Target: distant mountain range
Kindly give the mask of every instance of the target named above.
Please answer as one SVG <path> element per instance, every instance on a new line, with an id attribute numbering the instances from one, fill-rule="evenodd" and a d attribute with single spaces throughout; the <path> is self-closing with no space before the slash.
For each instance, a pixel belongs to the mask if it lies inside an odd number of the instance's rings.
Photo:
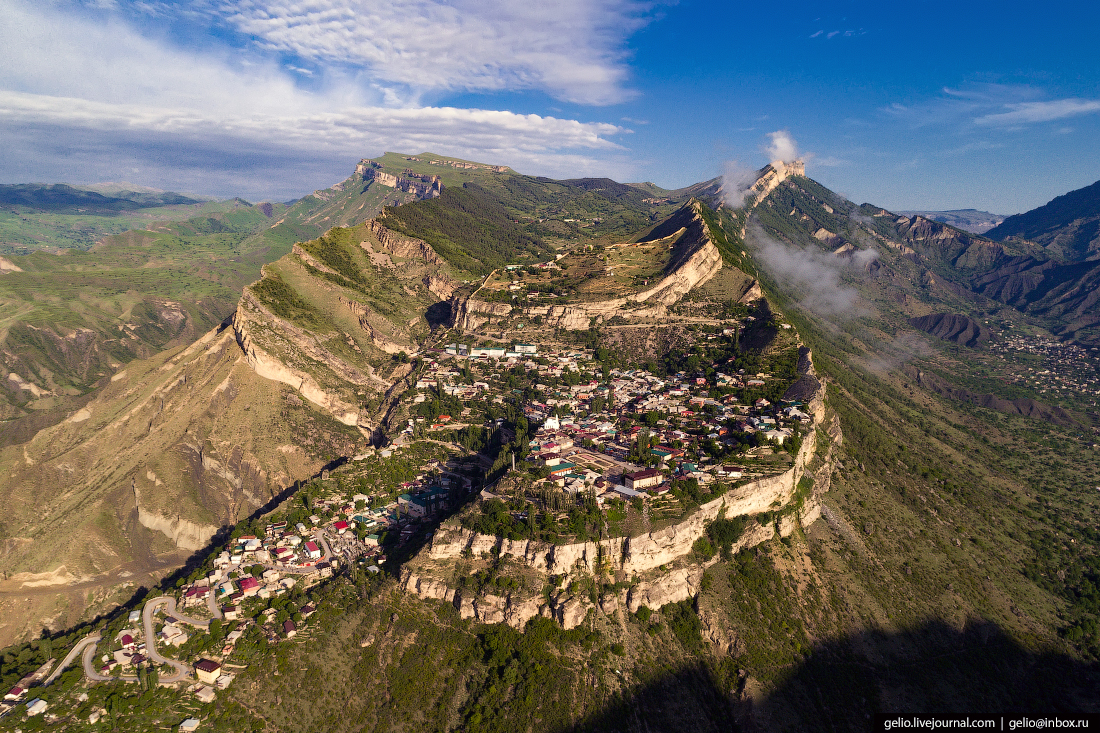
<path id="1" fill-rule="evenodd" d="M 108 193 L 101 193 L 90 187 L 76 187 L 65 184 L 33 184 L 0 185 L 0 207 L 22 207 L 54 213 L 74 214 L 78 213 L 104 215 L 139 209 L 174 205 L 201 204 L 203 200 L 172 192 L 154 191 L 111 190 L 107 188 Z"/>
<path id="2" fill-rule="evenodd" d="M 974 234 L 983 234 L 995 227 L 1005 220 L 1007 216 L 973 209 L 962 209 L 958 210 L 938 211 L 903 211 L 899 213 L 909 216 L 919 215 L 932 220 L 949 225 Z"/>

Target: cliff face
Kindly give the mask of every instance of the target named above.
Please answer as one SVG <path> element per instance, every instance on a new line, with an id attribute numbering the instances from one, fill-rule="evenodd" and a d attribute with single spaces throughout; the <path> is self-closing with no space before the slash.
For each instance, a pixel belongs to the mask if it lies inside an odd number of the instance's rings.
<path id="1" fill-rule="evenodd" d="M 290 366 L 258 345 L 253 333 L 257 326 L 266 327 L 267 337 L 272 340 L 278 339 L 287 351 L 296 352 L 325 366 L 350 383 L 365 386 L 375 386 L 370 377 L 332 354 L 317 343 L 314 337 L 273 314 L 246 290 L 241 299 L 233 319 L 234 334 L 248 364 L 259 376 L 291 386 L 306 399 L 330 413 L 338 421 L 350 426 L 359 424 L 359 412 L 357 406 L 321 386 L 315 377 L 304 370 Z"/>
<path id="2" fill-rule="evenodd" d="M 470 297 L 453 304 L 452 319 L 456 328 L 467 330 L 479 328 L 492 318 L 519 315 L 528 317 L 541 316 L 550 328 L 558 327 L 573 330 L 588 329 L 593 319 L 598 323 L 617 316 L 635 319 L 664 317 L 667 313 L 667 308 L 677 302 L 692 289 L 703 284 L 713 277 L 722 267 L 722 257 L 711 236 L 709 229 L 699 213 L 701 205 L 693 200 L 686 208 L 690 211 L 684 226 L 677 233 L 676 247 L 681 250 L 668 272 L 653 286 L 643 291 L 619 298 L 593 302 L 556 306 L 547 305 L 523 307 L 514 307 L 505 303 L 492 303 L 479 300 L 476 292 Z"/>
<path id="3" fill-rule="evenodd" d="M 435 251 L 432 247 L 422 240 L 406 236 L 388 229 L 376 219 L 372 219 L 368 225 L 370 231 L 377 239 L 383 251 L 397 257 L 416 259 L 431 265 L 443 266 L 445 262 Z"/>
<path id="4" fill-rule="evenodd" d="M 454 604 L 464 618 L 474 618 L 487 623 L 506 622 L 520 629 L 536 614 L 554 618 L 568 628 L 578 625 L 593 607 L 588 599 L 562 591 L 551 595 L 547 601 L 518 592 L 502 596 L 474 597 L 449 587 L 445 580 L 454 564 L 465 557 L 478 557 L 496 552 L 548 576 L 577 577 L 610 571 L 635 579 L 631 589 L 601 600 L 600 613 L 622 607 L 634 613 L 642 605 L 654 608 L 693 597 L 698 591 L 704 568 L 691 560 L 692 547 L 714 519 L 779 512 L 780 517 L 766 525 L 752 522 L 733 548 L 733 552 L 765 542 L 776 535 L 788 536 L 800 526 L 809 526 L 821 516 L 821 495 L 828 490 L 832 466 L 832 452 L 841 439 L 837 421 L 825 426 L 824 386 L 819 386 L 808 406 L 817 427 L 824 427 L 829 440 L 823 466 L 815 473 L 813 494 L 794 503 L 800 480 L 807 475 L 807 465 L 818 449 L 816 429 L 807 433 L 791 469 L 781 474 L 754 481 L 733 489 L 700 507 L 678 524 L 639 536 L 561 545 L 532 540 L 513 540 L 481 534 L 462 528 L 456 519 L 445 523 L 435 532 L 431 544 L 407 565 L 401 584 L 408 592 Z M 813 368 L 807 353 L 804 368 L 812 377 Z"/>

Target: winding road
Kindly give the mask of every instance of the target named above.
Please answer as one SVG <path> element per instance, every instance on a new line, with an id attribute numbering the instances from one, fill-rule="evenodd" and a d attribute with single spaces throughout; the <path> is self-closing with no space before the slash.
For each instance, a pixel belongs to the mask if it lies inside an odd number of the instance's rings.
<path id="1" fill-rule="evenodd" d="M 100 634 L 96 633 L 85 638 L 78 642 L 62 661 L 60 665 L 45 679 L 43 686 L 48 686 L 58 678 L 62 672 L 77 656 L 80 652 L 90 645 L 94 657 L 96 645 L 102 638 Z"/>
<path id="2" fill-rule="evenodd" d="M 146 602 L 143 611 L 143 625 L 146 645 L 145 654 L 155 663 L 172 667 L 176 671 L 171 675 L 160 678 L 160 682 L 169 684 L 190 679 L 192 669 L 182 662 L 161 655 L 157 649 L 154 628 L 154 617 L 158 609 L 164 608 L 166 615 L 181 623 L 202 629 L 209 629 L 211 619 L 197 619 L 178 612 L 175 598 L 171 596 L 160 596 Z M 118 680 L 130 682 L 136 681 L 137 677 L 128 675 L 116 676 L 103 675 L 97 671 L 95 660 L 98 643 L 102 640 L 101 634 L 95 633 L 81 640 L 73 647 L 60 664 L 45 681 L 43 685 L 49 685 L 59 677 L 64 669 L 82 653 L 82 665 L 85 676 L 89 681 L 104 682 Z M 216 590 L 212 586 L 206 596 L 206 603 L 213 619 L 223 619 L 223 614 L 215 598 Z M 314 537 L 324 549 L 323 561 L 329 561 L 334 557 L 323 531 L 318 531 Z M 284 573 L 308 574 L 316 572 L 315 568 L 288 568 L 278 565 L 265 565 Z"/>
<path id="3" fill-rule="evenodd" d="M 162 596 L 146 602 L 143 612 L 143 620 L 146 643 L 146 655 L 156 663 L 170 666 L 176 670 L 174 674 L 164 677 L 160 681 L 166 683 L 173 683 L 187 679 L 190 675 L 190 668 L 181 662 L 163 656 L 156 650 L 154 627 L 154 615 L 158 606 L 165 606 L 168 614 L 182 622 L 207 628 L 210 621 L 202 622 L 176 613 L 176 603 L 175 598 L 168 596 Z"/>

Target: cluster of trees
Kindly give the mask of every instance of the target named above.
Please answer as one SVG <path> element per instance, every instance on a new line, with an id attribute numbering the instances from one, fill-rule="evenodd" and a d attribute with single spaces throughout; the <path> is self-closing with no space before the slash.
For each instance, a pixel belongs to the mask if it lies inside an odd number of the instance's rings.
<path id="1" fill-rule="evenodd" d="M 731 518 L 719 517 L 707 525 L 705 534 L 694 542 L 693 551 L 702 560 L 708 560 L 720 552 L 723 560 L 729 561 L 733 558 L 732 547 L 743 535 L 749 520 L 746 515 Z"/>
<path id="2" fill-rule="evenodd" d="M 539 496 L 540 510 L 538 504 L 521 497 L 514 498 L 506 502 L 499 499 L 492 499 L 481 503 L 481 514 L 468 516 L 463 519 L 463 526 L 481 534 L 501 536 L 511 540 L 533 539 L 554 543 L 568 537 L 574 537 L 578 540 L 599 539 L 603 530 L 604 518 L 592 491 L 572 495 L 546 488 Z M 568 515 L 560 522 L 557 515 L 564 512 Z"/>

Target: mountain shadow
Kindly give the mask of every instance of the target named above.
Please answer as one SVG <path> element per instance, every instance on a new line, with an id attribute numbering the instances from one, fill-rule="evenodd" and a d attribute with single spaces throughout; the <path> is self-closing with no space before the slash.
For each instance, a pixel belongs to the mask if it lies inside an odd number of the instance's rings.
<path id="1" fill-rule="evenodd" d="M 628 689 L 603 710 L 586 718 L 570 730 L 596 733 L 660 731 L 867 731 L 875 714 L 962 717 L 1012 715 L 1063 716 L 1100 711 L 1100 664 L 1078 660 L 1057 652 L 1027 649 L 992 622 L 976 621 L 960 630 L 940 621 L 931 621 L 915 629 L 895 633 L 868 631 L 816 645 L 800 664 L 779 675 L 770 690 L 740 669 L 730 685 L 721 681 L 721 671 L 731 660 L 718 664 L 694 663 Z"/>

